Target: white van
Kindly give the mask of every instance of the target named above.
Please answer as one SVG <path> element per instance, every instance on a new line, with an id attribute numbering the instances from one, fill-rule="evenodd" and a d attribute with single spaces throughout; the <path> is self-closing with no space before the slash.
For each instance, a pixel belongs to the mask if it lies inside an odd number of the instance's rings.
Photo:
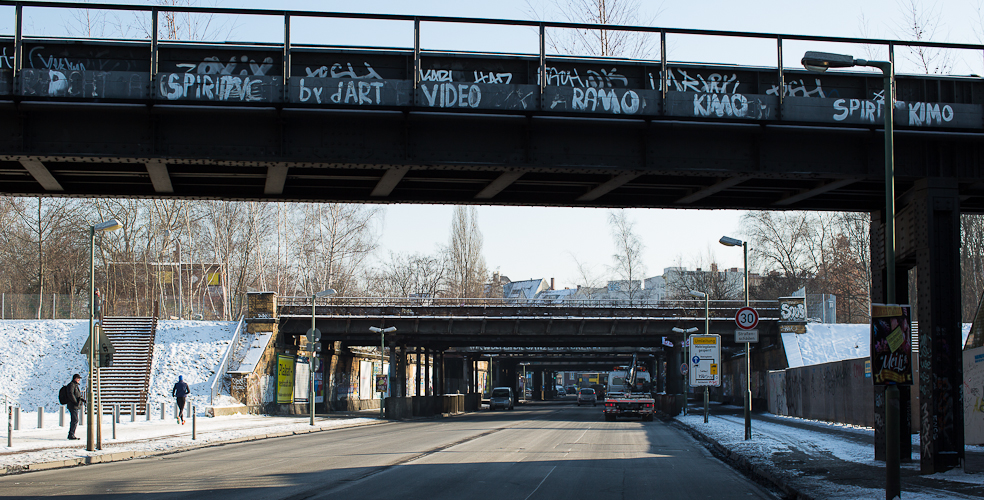
<path id="1" fill-rule="evenodd" d="M 509 387 L 496 387 L 492 389 L 489 406 L 490 411 L 500 407 L 504 409 L 512 410 L 514 406 L 513 390 Z"/>

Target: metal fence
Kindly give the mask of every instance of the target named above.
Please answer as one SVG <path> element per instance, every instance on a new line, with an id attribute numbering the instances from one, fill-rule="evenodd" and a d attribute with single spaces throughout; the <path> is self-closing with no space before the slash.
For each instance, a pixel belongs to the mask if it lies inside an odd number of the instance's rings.
<path id="1" fill-rule="evenodd" d="M 0 319 L 88 319 L 88 297 L 78 295 L 58 294 L 24 294 L 0 293 Z"/>

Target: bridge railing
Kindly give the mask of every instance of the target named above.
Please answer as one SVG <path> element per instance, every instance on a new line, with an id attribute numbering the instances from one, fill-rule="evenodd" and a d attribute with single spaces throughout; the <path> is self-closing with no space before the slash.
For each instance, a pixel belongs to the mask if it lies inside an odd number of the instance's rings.
<path id="1" fill-rule="evenodd" d="M 581 298 L 547 299 L 493 298 L 459 298 L 385 297 L 332 297 L 318 300 L 319 310 L 322 306 L 339 309 L 354 308 L 438 308 L 458 309 L 479 308 L 514 308 L 519 307 L 558 308 L 638 309 L 643 308 L 693 310 L 704 310 L 704 301 L 699 299 L 667 300 L 635 299 L 603 299 Z M 307 308 L 309 314 L 312 296 L 279 296 L 277 305 L 284 308 Z M 714 311 L 735 310 L 744 306 L 744 300 L 710 300 L 710 309 Z M 759 309 L 778 309 L 778 302 L 774 300 L 751 300 L 750 305 Z"/>

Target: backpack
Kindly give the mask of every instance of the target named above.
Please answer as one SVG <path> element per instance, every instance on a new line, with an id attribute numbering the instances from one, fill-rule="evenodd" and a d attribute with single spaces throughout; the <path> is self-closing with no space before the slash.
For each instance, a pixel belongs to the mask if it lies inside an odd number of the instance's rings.
<path id="1" fill-rule="evenodd" d="M 69 384 L 62 387 L 61 388 L 58 395 L 59 403 L 63 405 L 66 405 L 70 403 L 71 397 Z"/>

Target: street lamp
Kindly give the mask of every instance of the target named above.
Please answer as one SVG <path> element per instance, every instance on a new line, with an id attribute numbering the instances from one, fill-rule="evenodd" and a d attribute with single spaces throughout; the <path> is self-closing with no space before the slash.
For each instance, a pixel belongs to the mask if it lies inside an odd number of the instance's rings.
<path id="1" fill-rule="evenodd" d="M 872 61 L 861 59 L 856 59 L 852 56 L 811 51 L 807 51 L 801 61 L 808 70 L 822 72 L 830 68 L 845 68 L 857 66 L 877 67 L 883 74 L 884 97 L 883 102 L 885 178 L 885 269 L 886 273 L 885 296 L 886 303 L 892 304 L 896 303 L 895 236 L 894 177 L 894 160 L 893 127 L 895 98 L 894 71 L 892 61 Z M 894 498 L 900 495 L 899 405 L 899 389 L 894 383 L 886 386 L 886 421 L 885 425 L 886 441 L 886 498 Z"/>
<path id="2" fill-rule="evenodd" d="M 384 357 L 385 347 L 385 334 L 388 333 L 394 332 L 398 329 L 394 326 L 385 328 L 373 327 L 369 328 L 370 332 L 379 333 L 381 341 L 380 346 L 380 375 L 385 371 Z M 384 411 L 385 399 L 383 391 L 380 391 L 380 418 L 384 418 Z M 389 374 L 387 374 L 387 390 L 389 390 L 390 386 Z"/>
<path id="3" fill-rule="evenodd" d="M 745 432 L 745 440 L 751 440 L 751 422 L 750 415 L 751 405 L 750 372 L 750 343 L 746 342 L 745 357 L 746 355 L 746 392 L 743 396 L 744 402 Z M 726 236 L 722 236 L 718 241 L 723 245 L 732 247 L 740 245 L 743 249 L 744 289 L 744 303 L 745 307 L 749 307 L 749 297 L 748 264 L 747 259 L 748 251 L 747 242 Z"/>
<path id="4" fill-rule="evenodd" d="M 691 290 L 690 295 L 696 298 L 703 298 L 705 302 L 705 335 L 709 335 L 709 295 L 703 292 Z M 708 422 L 709 392 L 708 387 L 705 385 L 704 396 L 704 423 Z"/>
<path id="5" fill-rule="evenodd" d="M 309 365 L 309 392 L 310 420 L 309 422 L 311 426 L 315 425 L 315 398 L 314 375 L 315 369 L 314 365 L 320 345 L 320 335 L 316 328 L 316 299 L 320 297 L 332 296 L 338 293 L 333 289 L 326 290 L 317 292 L 312 295 L 312 305 L 311 328 L 308 333 L 308 349 L 311 354 L 311 359 Z"/>
<path id="6" fill-rule="evenodd" d="M 98 389 L 94 387 L 96 378 L 95 374 L 98 368 L 99 341 L 95 334 L 94 323 L 95 307 L 94 262 L 95 232 L 114 231 L 123 228 L 122 224 L 117 219 L 110 219 L 89 227 L 90 241 L 89 328 L 89 381 L 87 391 L 88 404 L 87 409 L 87 451 L 94 451 L 94 406 Z"/>

